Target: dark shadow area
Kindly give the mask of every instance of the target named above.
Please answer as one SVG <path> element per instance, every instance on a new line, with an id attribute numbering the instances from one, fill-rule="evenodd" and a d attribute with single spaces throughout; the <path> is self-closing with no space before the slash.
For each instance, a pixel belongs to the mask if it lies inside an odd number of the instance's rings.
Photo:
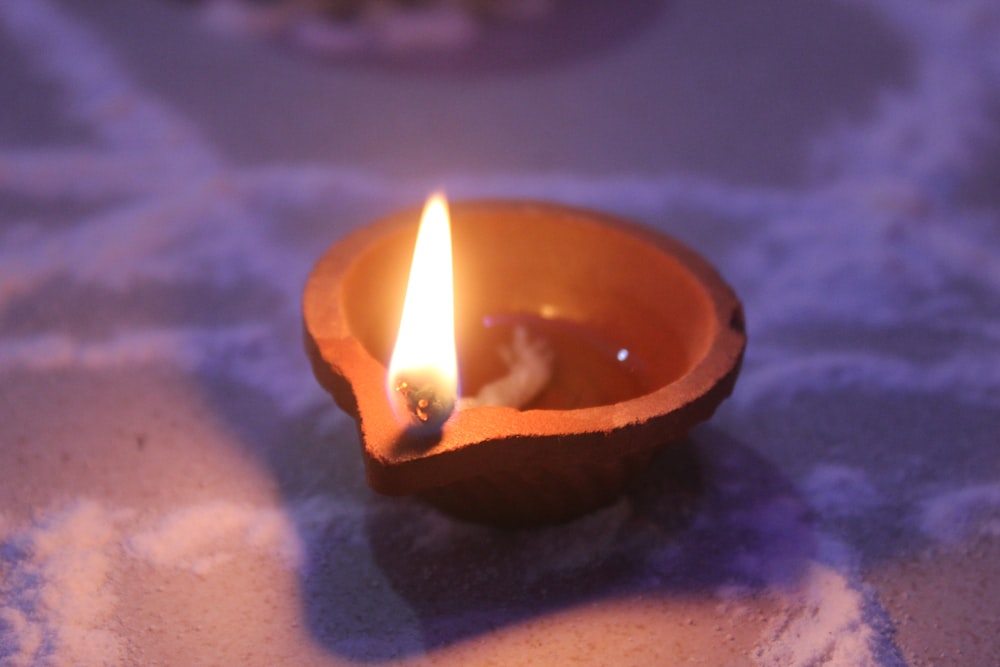
<path id="1" fill-rule="evenodd" d="M 521 621 L 594 601 L 633 595 L 710 595 L 720 586 L 737 584 L 753 589 L 781 578 L 794 581 L 815 545 L 806 509 L 786 480 L 745 446 L 723 433 L 706 427 L 692 439 L 667 449 L 621 503 L 564 525 L 521 531 L 508 531 L 458 522 L 409 499 L 375 499 L 367 504 L 363 528 L 376 564 L 419 622 L 419 637 L 386 624 L 374 632 L 363 608 L 344 606 L 344 601 L 360 597 L 355 589 L 367 585 L 329 562 L 342 547 L 337 531 L 318 536 L 308 544 L 308 573 L 303 582 L 307 618 L 316 639 L 335 652 L 355 660 L 375 661 L 442 647 Z"/>

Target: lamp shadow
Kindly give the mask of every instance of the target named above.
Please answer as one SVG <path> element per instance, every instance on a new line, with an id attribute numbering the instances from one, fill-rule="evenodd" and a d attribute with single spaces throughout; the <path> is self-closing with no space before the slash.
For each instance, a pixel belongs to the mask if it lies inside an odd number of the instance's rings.
<path id="1" fill-rule="evenodd" d="M 636 595 L 711 597 L 719 588 L 737 586 L 748 591 L 796 580 L 816 547 L 808 511 L 787 480 L 746 446 L 721 431 L 704 426 L 689 439 L 668 447 L 617 504 L 563 525 L 513 531 L 465 523 L 443 515 L 416 500 L 371 497 L 365 505 L 362 530 L 374 569 L 362 574 L 345 549 L 343 532 L 333 531 L 309 539 L 302 582 L 305 611 L 313 637 L 331 651 L 354 660 L 376 662 L 442 648 L 512 624 L 593 602 Z"/>

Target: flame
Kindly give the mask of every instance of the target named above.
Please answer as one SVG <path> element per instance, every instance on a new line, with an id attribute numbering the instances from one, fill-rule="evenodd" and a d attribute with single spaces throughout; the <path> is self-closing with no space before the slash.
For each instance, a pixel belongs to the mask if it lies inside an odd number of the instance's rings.
<path id="1" fill-rule="evenodd" d="M 425 206 L 417 236 L 397 339 L 390 361 L 387 379 L 387 390 L 398 420 L 430 427 L 440 427 L 452 412 L 458 395 L 458 377 L 455 338 L 452 257 L 450 227 L 447 203 L 443 195 L 435 193 Z"/>

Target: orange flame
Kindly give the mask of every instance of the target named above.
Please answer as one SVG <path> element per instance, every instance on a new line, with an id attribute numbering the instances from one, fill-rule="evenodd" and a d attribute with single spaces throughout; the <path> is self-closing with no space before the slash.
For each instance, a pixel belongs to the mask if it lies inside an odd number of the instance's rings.
<path id="1" fill-rule="evenodd" d="M 428 201 L 424 209 L 416 241 L 398 334 L 388 369 L 387 390 L 398 420 L 430 427 L 440 427 L 452 412 L 458 395 L 458 377 L 455 341 L 454 297 L 450 225 L 446 199 L 440 194 L 435 194 Z"/>

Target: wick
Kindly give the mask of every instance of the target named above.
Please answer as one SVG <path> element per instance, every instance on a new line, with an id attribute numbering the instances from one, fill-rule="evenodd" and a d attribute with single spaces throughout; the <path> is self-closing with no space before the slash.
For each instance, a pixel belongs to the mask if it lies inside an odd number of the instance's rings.
<path id="1" fill-rule="evenodd" d="M 437 384 L 432 378 L 410 377 L 404 377 L 397 382 L 394 389 L 403 400 L 404 407 L 418 425 L 423 426 L 438 426 L 444 423 L 453 411 L 455 402 L 453 397 L 443 396 L 438 389 Z"/>
<path id="2" fill-rule="evenodd" d="M 499 353 L 507 368 L 507 374 L 483 386 L 475 396 L 463 397 L 458 403 L 459 409 L 483 406 L 502 406 L 520 409 L 530 403 L 545 387 L 551 380 L 554 361 L 554 354 L 548 342 L 541 338 L 531 338 L 524 326 L 516 326 L 510 344 L 501 347 Z M 410 371 L 398 378 L 393 387 L 400 400 L 398 404 L 410 417 L 414 424 L 422 429 L 441 428 L 456 408 L 456 397 L 447 391 L 441 392 L 442 381 L 439 375 L 431 370 Z"/>
<path id="3" fill-rule="evenodd" d="M 541 338 L 530 338 L 527 329 L 521 325 L 514 328 L 512 342 L 500 349 L 500 355 L 509 370 L 506 375 L 483 386 L 475 396 L 461 398 L 459 409 L 489 405 L 522 408 L 533 400 L 551 380 L 554 358 L 554 354 L 548 342 Z"/>

